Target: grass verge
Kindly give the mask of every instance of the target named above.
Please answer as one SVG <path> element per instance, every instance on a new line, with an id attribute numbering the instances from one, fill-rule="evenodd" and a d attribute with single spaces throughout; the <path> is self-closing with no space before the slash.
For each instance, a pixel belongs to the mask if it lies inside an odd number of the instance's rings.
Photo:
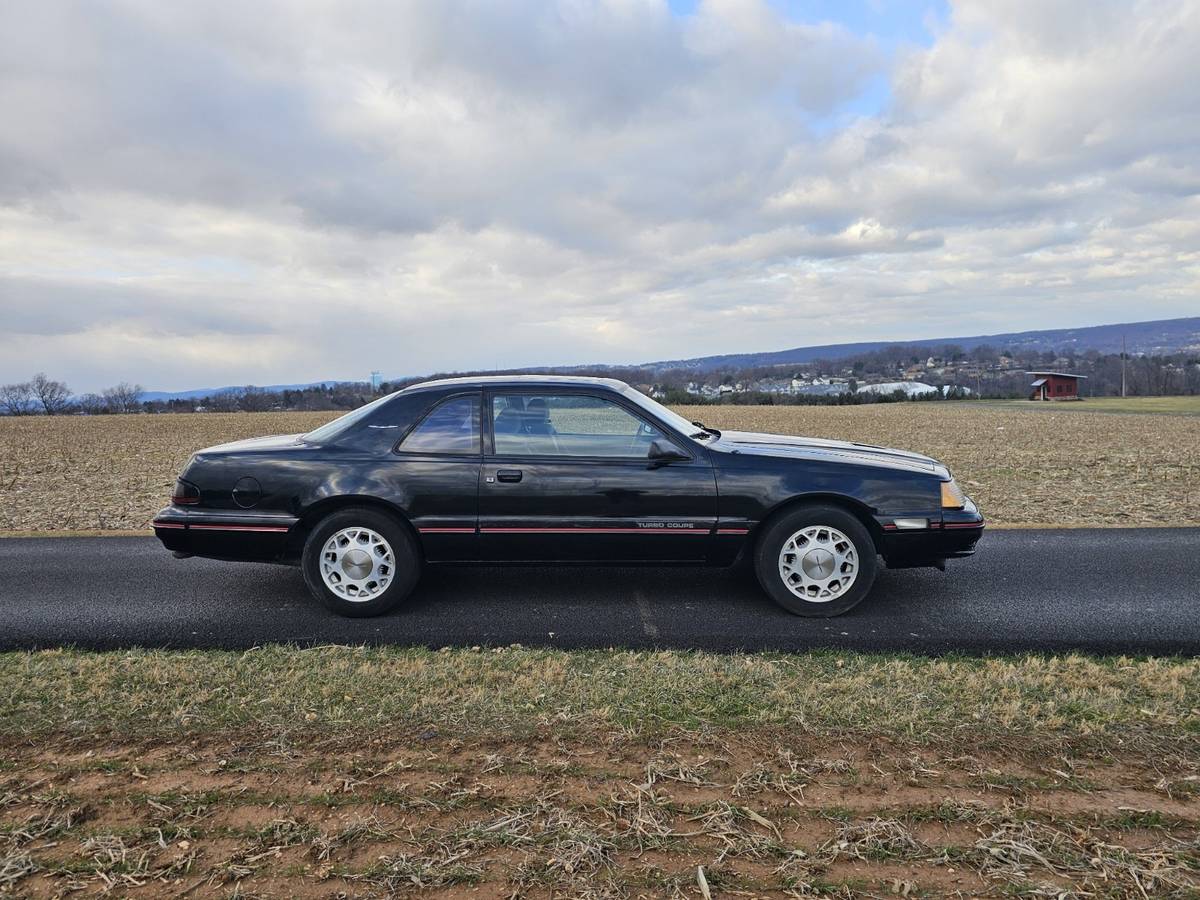
<path id="1" fill-rule="evenodd" d="M 461 731 L 613 728 L 652 735 L 673 728 L 799 728 L 817 735 L 867 733 L 918 742 L 1000 741 L 1017 734 L 1119 742 L 1192 740 L 1200 731 L 1200 660 L 1021 656 L 1009 658 L 920 658 L 825 652 L 801 655 L 720 655 L 695 652 L 579 651 L 509 648 L 487 650 L 270 646 L 245 652 L 141 650 L 108 654 L 63 650 L 0 654 L 0 735 L 95 735 L 137 733 L 150 737 L 235 730 L 348 732 L 435 727 Z"/>

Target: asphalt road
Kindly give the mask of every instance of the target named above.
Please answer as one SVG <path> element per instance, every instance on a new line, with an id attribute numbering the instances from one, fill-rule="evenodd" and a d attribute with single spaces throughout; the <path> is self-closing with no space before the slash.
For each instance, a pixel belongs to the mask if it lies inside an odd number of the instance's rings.
<path id="1" fill-rule="evenodd" d="M 74 646 L 91 648 L 158 647 L 246 648 L 269 642 L 445 645 L 534 645 L 563 647 L 664 647 L 721 650 L 801 649 L 827 647 L 931 653 L 1035 650 L 1194 654 L 1200 651 L 1200 528 L 1178 529 L 989 531 L 973 559 L 950 562 L 946 574 L 934 570 L 882 571 L 871 596 L 847 616 L 825 620 L 795 618 L 771 604 L 746 573 L 705 569 L 495 568 L 428 569 L 410 602 L 390 616 L 359 621 L 335 617 L 309 598 L 297 570 L 286 567 L 174 559 L 152 538 L 72 538 L 0 539 L 0 649 Z"/>

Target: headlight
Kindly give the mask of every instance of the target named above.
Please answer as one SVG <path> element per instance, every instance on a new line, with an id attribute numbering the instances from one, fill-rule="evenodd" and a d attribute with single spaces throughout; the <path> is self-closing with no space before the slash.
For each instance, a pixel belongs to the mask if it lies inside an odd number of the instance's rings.
<path id="1" fill-rule="evenodd" d="M 941 482 L 941 505 L 943 509 L 963 509 L 966 504 L 966 496 L 953 479 Z"/>

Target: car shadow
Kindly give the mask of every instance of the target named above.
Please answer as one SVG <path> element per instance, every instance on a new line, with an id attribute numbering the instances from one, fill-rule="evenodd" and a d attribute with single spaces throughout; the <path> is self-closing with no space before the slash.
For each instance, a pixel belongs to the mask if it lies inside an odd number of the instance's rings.
<path id="1" fill-rule="evenodd" d="M 562 648 L 699 649 L 718 651 L 904 645 L 912 638 L 944 632 L 947 593 L 958 595 L 948 606 L 963 602 L 964 583 L 928 570 L 881 571 L 872 593 L 855 609 L 833 618 L 800 618 L 779 607 L 763 592 L 752 572 L 743 568 L 536 566 L 428 566 L 411 596 L 389 615 L 343 619 L 310 597 L 298 568 L 194 561 L 212 576 L 190 580 L 194 593 L 187 618 L 170 629 L 171 644 L 227 646 L 276 641 L 309 645 L 318 643 L 385 644 L 432 647 L 521 645 Z M 146 638 L 153 644 L 163 627 L 145 620 Z"/>
<path id="2" fill-rule="evenodd" d="M 504 566 L 440 566 L 427 566 L 411 596 L 391 616 L 420 617 L 453 611 L 456 616 L 508 617 L 523 609 L 545 612 L 584 609 L 597 614 L 603 610 L 624 610 L 641 605 L 665 612 L 702 607 L 709 611 L 722 608 L 731 614 L 793 621 L 802 620 L 777 606 L 764 592 L 749 569 L 710 569 L 698 567 Z M 305 603 L 334 619 L 310 597 L 298 568 L 256 566 L 240 569 L 239 595 L 257 605 L 279 607 Z M 931 591 L 940 594 L 938 579 L 947 577 L 937 571 L 881 569 L 871 594 L 860 604 L 838 619 L 886 615 L 895 602 L 912 603 Z"/>

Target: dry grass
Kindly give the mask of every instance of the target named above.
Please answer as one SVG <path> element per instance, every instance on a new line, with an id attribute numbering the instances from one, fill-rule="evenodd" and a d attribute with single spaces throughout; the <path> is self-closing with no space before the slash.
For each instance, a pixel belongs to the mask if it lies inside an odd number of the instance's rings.
<path id="1" fill-rule="evenodd" d="M 418 648 L 319 647 L 307 650 L 275 645 L 249 651 L 140 651 L 89 653 L 68 650 L 0 653 L 0 739 L 53 734 L 101 737 L 134 733 L 148 737 L 236 731 L 305 734 L 369 733 L 395 728 L 519 733 L 604 729 L 653 734 L 669 729 L 800 729 L 827 735 L 865 734 L 966 748 L 1037 736 L 1048 746 L 1059 739 L 1078 745 L 1167 748 L 1200 734 L 1200 660 L 1063 657 L 939 658 L 828 653 L 731 655 L 672 651 L 564 651 L 520 648 L 426 650 Z M 707 776 L 704 765 L 670 756 L 651 761 L 641 780 L 651 788 L 675 782 L 702 785 Z M 781 789 L 801 784 L 804 772 L 778 783 L 746 783 L 737 789 L 748 798 L 763 785 Z M 1187 784 L 1167 781 L 1165 790 L 1183 796 Z"/>
<path id="2" fill-rule="evenodd" d="M 1085 398 L 1084 402 L 1032 403 L 1025 401 L 987 401 L 987 405 L 1006 407 L 1010 409 L 1055 412 L 1122 413 L 1162 415 L 1181 415 L 1200 416 L 1200 395 L 1186 396 L 1140 397 L 1113 397 Z"/>
<path id="3" fill-rule="evenodd" d="M 1045 405 L 908 403 L 855 407 L 681 407 L 680 412 L 718 427 L 839 438 L 906 448 L 932 455 L 948 463 L 994 524 L 1086 525 L 1200 524 L 1200 415 L 1128 415 L 1087 411 L 1087 404 Z M 192 451 L 221 442 L 263 434 L 307 431 L 331 417 L 321 412 L 72 418 L 0 418 L 0 531 L 19 532 L 144 529 L 166 499 L 176 476 Z"/>
<path id="4" fill-rule="evenodd" d="M 17 531 L 104 530 L 145 529 L 154 513 L 167 503 L 176 476 L 194 450 L 220 443 L 264 434 L 308 431 L 330 418 L 329 414 L 285 413 L 148 416 L 143 415 L 88 417 L 0 417 L 0 529 Z"/>

